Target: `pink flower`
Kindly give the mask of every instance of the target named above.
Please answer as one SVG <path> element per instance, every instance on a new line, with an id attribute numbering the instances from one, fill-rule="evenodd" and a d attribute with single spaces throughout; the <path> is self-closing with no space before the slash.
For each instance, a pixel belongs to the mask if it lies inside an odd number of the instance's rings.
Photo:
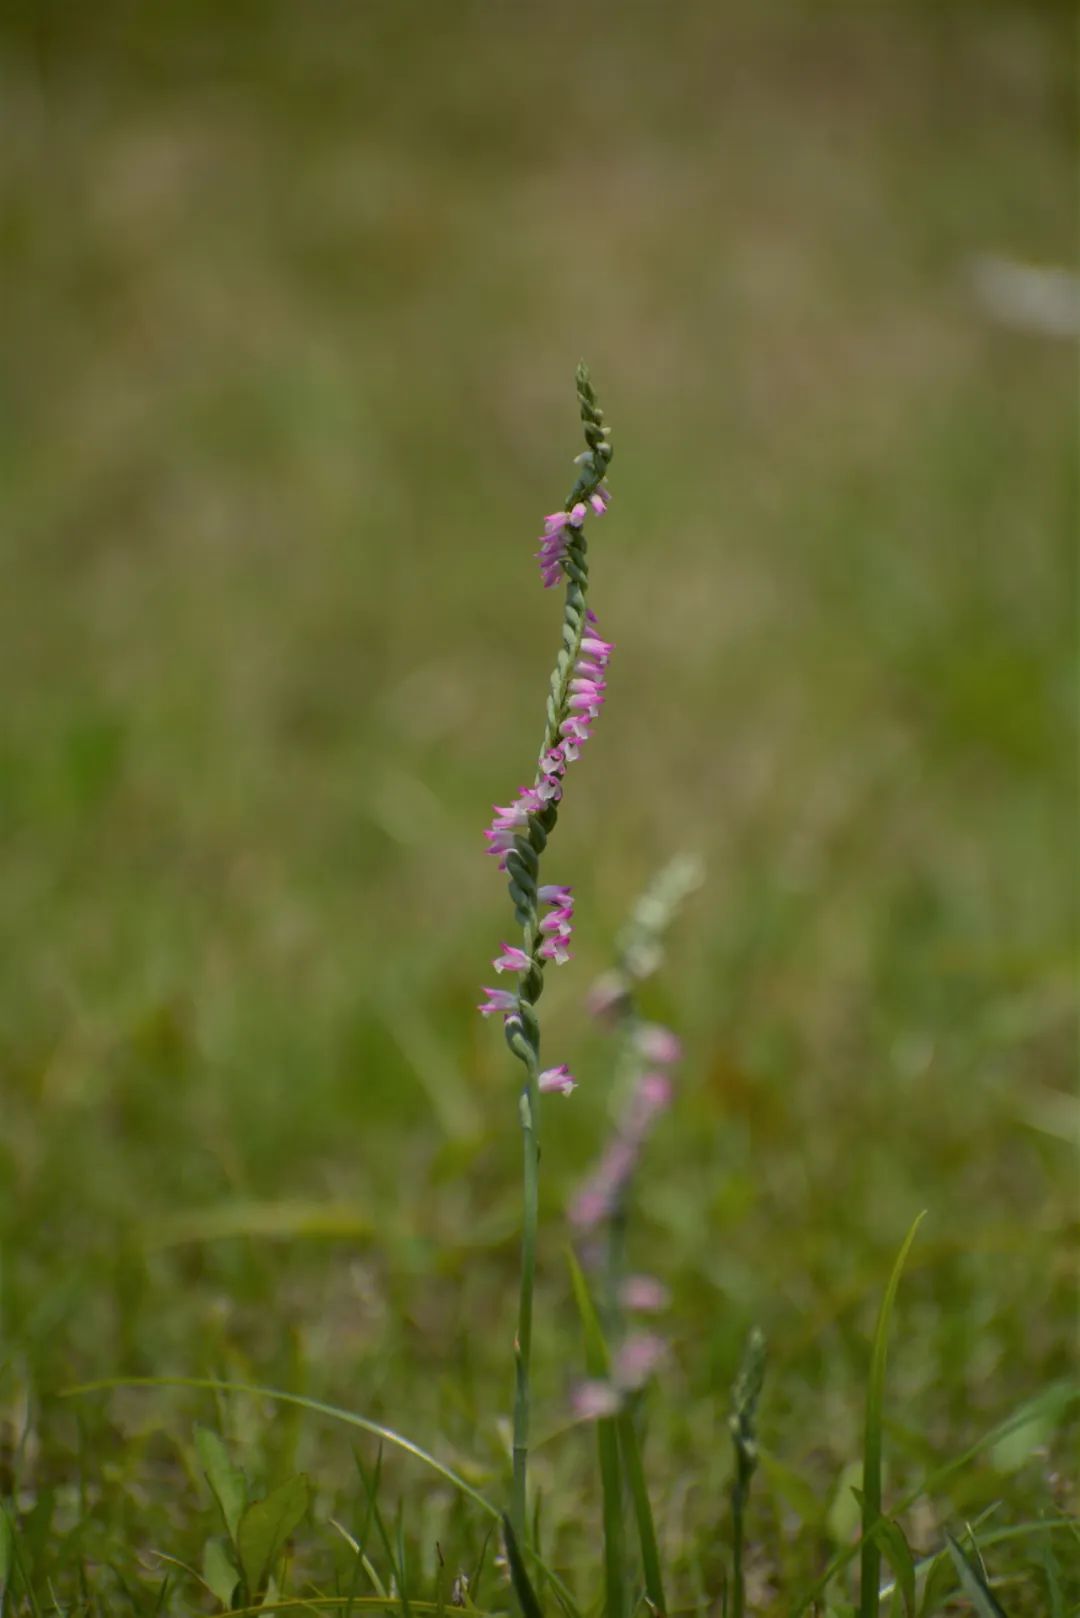
<path id="1" fill-rule="evenodd" d="M 661 1311 L 668 1307 L 670 1300 L 668 1289 L 658 1280 L 648 1275 L 634 1275 L 626 1278 L 619 1290 L 619 1299 L 624 1308 L 646 1313 L 652 1313 Z"/>
<path id="2" fill-rule="evenodd" d="M 515 833 L 509 828 L 493 828 L 485 829 L 484 836 L 488 843 L 485 853 L 499 857 L 499 869 L 505 869 L 509 852 L 513 849 Z"/>
<path id="3" fill-rule="evenodd" d="M 591 1229 L 612 1215 L 636 1167 L 642 1146 L 656 1116 L 670 1103 L 672 1092 L 671 1082 L 665 1074 L 648 1071 L 639 1078 L 624 1114 L 598 1165 L 570 1206 L 570 1219 L 581 1229 Z"/>
<path id="4" fill-rule="evenodd" d="M 648 1061 L 669 1065 L 678 1062 L 682 1055 L 682 1047 L 679 1039 L 672 1031 L 658 1024 L 644 1024 L 637 1030 L 635 1042 L 640 1053 Z"/>
<path id="5" fill-rule="evenodd" d="M 582 1420 L 594 1420 L 609 1417 L 617 1413 L 621 1406 L 622 1401 L 618 1391 L 609 1383 L 597 1380 L 579 1382 L 572 1394 L 572 1405 L 575 1415 Z"/>
<path id="6" fill-rule="evenodd" d="M 572 937 L 573 903 L 571 890 L 566 886 L 546 884 L 538 889 L 538 902 L 554 907 L 540 921 L 539 930 L 543 938 L 538 954 L 544 959 L 563 965 L 570 957 L 568 946 Z"/>
<path id="7" fill-rule="evenodd" d="M 624 1127 L 635 1140 L 642 1140 L 658 1114 L 667 1109 L 671 1102 L 673 1091 L 671 1080 L 665 1073 L 650 1071 L 640 1077 L 631 1096 Z"/>
<path id="8" fill-rule="evenodd" d="M 516 992 L 501 989 L 484 987 L 482 991 L 487 998 L 476 1008 L 486 1017 L 498 1012 L 509 1014 L 518 1010 L 519 1001 Z"/>
<path id="9" fill-rule="evenodd" d="M 558 744 L 541 757 L 539 764 L 539 773 L 544 777 L 550 779 L 557 779 L 565 767 L 565 760 L 562 748 Z"/>
<path id="10" fill-rule="evenodd" d="M 538 1081 L 539 1090 L 543 1093 L 555 1093 L 568 1095 L 576 1088 L 577 1082 L 573 1077 L 565 1063 L 545 1070 L 539 1074 Z"/>
<path id="11" fill-rule="evenodd" d="M 527 971 L 531 965 L 530 958 L 524 950 L 516 946 L 509 945 L 504 942 L 502 946 L 502 952 L 493 962 L 494 969 L 498 973 L 505 971 L 522 972 Z"/>
<path id="12" fill-rule="evenodd" d="M 614 649 L 614 643 L 609 643 L 603 640 L 593 631 L 583 636 L 581 643 L 581 650 L 586 657 L 593 658 L 602 666 L 606 666 Z"/>
<path id="13" fill-rule="evenodd" d="M 540 565 L 541 576 L 544 587 L 550 589 L 558 584 L 562 575 L 562 565 L 567 549 L 566 530 L 544 539 L 535 555 Z"/>
<path id="14" fill-rule="evenodd" d="M 539 922 L 539 931 L 544 936 L 539 952 L 543 958 L 553 960 L 562 965 L 569 957 L 568 947 L 572 934 L 573 911 L 571 907 L 565 906 L 553 910 Z"/>
<path id="15" fill-rule="evenodd" d="M 601 516 L 605 514 L 611 498 L 610 493 L 601 483 L 589 498 L 589 504 L 596 515 Z"/>
<path id="16" fill-rule="evenodd" d="M 571 1205 L 570 1216 L 572 1223 L 584 1230 L 592 1230 L 602 1223 L 611 1211 L 611 1203 L 605 1187 L 599 1183 L 589 1182 L 578 1194 Z"/>
<path id="17" fill-rule="evenodd" d="M 563 572 L 563 564 L 570 538 L 570 529 L 581 529 L 588 507 L 578 502 L 570 512 L 564 511 L 550 514 L 544 518 L 544 533 L 540 541 L 540 548 L 536 555 L 540 565 L 542 580 L 545 588 L 551 588 L 559 582 Z"/>
<path id="18" fill-rule="evenodd" d="M 598 717 L 603 700 L 603 688 L 591 682 L 571 681 L 571 693 L 568 699 L 569 710 L 584 710 L 591 718 Z"/>
<path id="19" fill-rule="evenodd" d="M 665 1355 L 667 1346 L 663 1339 L 653 1333 L 635 1333 L 628 1337 L 617 1351 L 613 1373 L 616 1386 L 627 1391 L 633 1391 L 644 1385 Z"/>
<path id="20" fill-rule="evenodd" d="M 625 1186 L 629 1180 L 637 1161 L 639 1150 L 638 1141 L 618 1133 L 609 1143 L 592 1175 L 575 1199 L 570 1208 L 570 1220 L 581 1229 L 591 1229 L 611 1215 Z"/>
<path id="21" fill-rule="evenodd" d="M 654 1333 L 633 1333 L 625 1340 L 616 1353 L 610 1379 L 585 1381 L 578 1384 L 572 1393 L 572 1405 L 575 1415 L 582 1420 L 605 1419 L 615 1414 L 622 1408 L 626 1396 L 642 1388 L 667 1354 L 667 1343 Z"/>

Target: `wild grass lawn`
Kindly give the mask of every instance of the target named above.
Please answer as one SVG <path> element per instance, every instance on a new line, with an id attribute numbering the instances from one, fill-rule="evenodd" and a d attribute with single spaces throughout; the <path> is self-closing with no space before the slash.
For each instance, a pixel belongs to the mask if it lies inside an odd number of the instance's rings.
<path id="1" fill-rule="evenodd" d="M 328 1400 L 406 1434 L 504 1504 L 520 1188 L 514 1063 L 473 1009 L 510 911 L 479 830 L 534 759 L 559 615 L 532 561 L 539 518 L 563 495 L 577 440 L 572 366 L 587 354 L 613 429 L 615 508 L 593 535 L 593 601 L 617 646 L 606 713 L 572 783 L 547 869 L 577 892 L 576 955 L 544 996 L 546 1049 L 582 1082 L 545 1108 L 534 1472 L 545 1552 L 587 1609 L 601 1588 L 594 1435 L 568 1412 L 583 1353 L 565 1262 L 566 1204 L 606 1132 L 611 1054 L 581 1003 L 639 886 L 676 850 L 698 851 L 708 872 L 646 1002 L 687 1044 L 677 1104 L 650 1146 L 631 1251 L 672 1288 L 670 1362 L 649 1397 L 645 1453 L 672 1607 L 715 1610 L 729 1546 L 727 1395 L 751 1323 L 771 1342 L 748 1527 L 750 1611 L 779 1618 L 853 1534 L 870 1332 L 895 1254 L 917 1211 L 928 1210 L 898 1297 L 886 1394 L 886 1505 L 1035 1399 L 1041 1412 L 914 1502 L 901 1521 L 921 1554 L 973 1519 L 1010 1618 L 1080 1611 L 1078 1538 L 1059 1529 L 994 1536 L 1075 1511 L 1075 1422 L 1049 1390 L 1075 1375 L 1073 526 L 1076 368 L 1066 345 L 994 324 L 972 294 L 973 255 L 1069 261 L 1069 37 L 1064 11 L 1007 5 L 881 8 L 271 4 L 12 8 L 2 31 L 4 589 L 0 595 L 0 1083 L 0 1489 L 18 1532 L 7 1614 L 217 1611 L 191 1576 L 219 1523 L 192 1441 L 196 1421 L 215 1428 L 258 1490 L 303 1469 L 316 1489 L 286 1575 L 291 1593 L 348 1591 L 365 1514 L 352 1445 L 371 1472 L 376 1443 L 294 1405 L 175 1387 L 64 1397 L 72 1383 L 107 1377 L 216 1376 Z M 386 1449 L 378 1491 L 419 1601 L 467 1569 L 482 1610 L 510 1601 L 483 1513 L 418 1463 Z M 385 1582 L 389 1557 L 372 1529 L 367 1554 Z"/>

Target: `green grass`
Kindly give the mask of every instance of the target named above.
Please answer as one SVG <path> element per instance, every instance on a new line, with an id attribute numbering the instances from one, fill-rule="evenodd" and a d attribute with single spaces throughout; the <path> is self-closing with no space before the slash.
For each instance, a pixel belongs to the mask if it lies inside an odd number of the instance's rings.
<path id="1" fill-rule="evenodd" d="M 729 1552 L 727 1394 L 752 1322 L 771 1345 L 747 1535 L 747 1611 L 783 1618 L 859 1531 L 858 1474 L 874 1322 L 903 1233 L 928 1209 L 895 1303 L 883 1426 L 885 1512 L 938 1476 L 899 1516 L 916 1561 L 940 1559 L 940 1601 L 957 1588 L 944 1533 L 979 1549 L 1009 1618 L 1077 1610 L 1078 1540 L 1058 1528 L 994 1537 L 1074 1511 L 1075 1416 L 1050 1390 L 1075 1373 L 1075 365 L 1066 345 L 994 325 L 972 296 L 972 255 L 1069 262 L 1070 88 L 1066 12 L 1013 5 L 871 8 L 433 4 L 61 7 L 10 7 L 0 28 L 2 245 L 0 469 L 5 511 L 0 609 L 0 1495 L 17 1524 L 14 1612 L 154 1612 L 215 1610 L 170 1557 L 196 1567 L 221 1524 L 193 1446 L 197 1423 L 217 1430 L 256 1497 L 305 1472 L 315 1501 L 294 1539 L 288 1590 L 379 1597 L 336 1520 L 390 1586 L 392 1571 L 349 1446 L 372 1476 L 379 1441 L 295 1405 L 177 1385 L 61 1397 L 77 1381 L 184 1376 L 280 1388 L 403 1433 L 503 1510 L 507 1493 L 520 1156 L 512 1059 L 472 1007 L 510 913 L 479 830 L 533 760 L 558 622 L 531 555 L 578 445 L 572 369 L 586 355 L 613 432 L 615 505 L 593 539 L 593 602 L 618 648 L 604 720 L 573 781 L 547 870 L 577 892 L 577 955 L 544 995 L 545 1050 L 581 1077 L 572 1101 L 546 1106 L 533 1404 L 543 1557 L 588 1612 L 602 1585 L 595 1433 L 570 1425 L 568 1390 L 585 1361 L 564 1262 L 566 1204 L 605 1132 L 611 1055 L 580 1004 L 636 892 L 677 848 L 701 852 L 708 880 L 681 918 L 646 1011 L 676 1026 L 688 1047 L 677 1108 L 651 1142 L 631 1256 L 671 1284 L 672 1359 L 648 1403 L 645 1461 L 671 1611 L 715 1600 Z M 488 1515 L 412 1457 L 383 1449 L 378 1510 L 418 1614 L 464 1571 L 484 1612 L 510 1600 Z M 839 1613 L 856 1600 L 855 1553 L 832 1588 Z M 940 1470 L 1029 1406 L 959 1470 Z"/>

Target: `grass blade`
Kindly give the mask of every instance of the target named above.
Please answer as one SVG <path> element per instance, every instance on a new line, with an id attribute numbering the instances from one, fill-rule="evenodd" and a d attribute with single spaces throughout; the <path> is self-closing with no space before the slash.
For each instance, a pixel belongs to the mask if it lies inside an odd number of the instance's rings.
<path id="1" fill-rule="evenodd" d="M 193 1390 L 247 1395 L 297 1407 L 359 1429 L 407 1453 L 435 1472 L 497 1523 L 501 1523 L 502 1514 L 496 1506 L 447 1466 L 411 1440 L 391 1429 L 347 1410 L 306 1396 L 257 1385 L 211 1378 L 171 1377 L 121 1377 L 96 1380 L 61 1389 L 60 1397 L 77 1397 L 124 1388 L 186 1387 Z M 582 1618 L 580 1608 L 558 1574 L 526 1547 L 526 1555 L 545 1575 L 568 1618 Z"/>
<path id="2" fill-rule="evenodd" d="M 638 1435 L 631 1410 L 625 1408 L 617 1419 L 623 1464 L 634 1510 L 640 1544 L 646 1595 L 651 1606 L 660 1618 L 664 1618 L 667 1610 L 663 1587 L 659 1553 Z"/>
<path id="3" fill-rule="evenodd" d="M 380 1449 L 372 1478 L 368 1476 L 360 1455 L 354 1451 L 354 1460 L 366 1495 L 370 1517 L 373 1521 L 391 1571 L 403 1617 L 410 1618 L 410 1605 L 405 1585 L 404 1566 L 399 1564 L 378 1502 L 382 1455 Z"/>
<path id="4" fill-rule="evenodd" d="M 877 1618 L 880 1600 L 881 1545 L 872 1532 L 882 1515 L 882 1425 L 888 1336 L 894 1304 L 905 1262 L 919 1227 L 925 1216 L 925 1210 L 917 1216 L 907 1234 L 893 1267 L 879 1313 L 872 1348 L 870 1374 L 867 1396 L 864 1448 L 860 1590 L 859 1618 Z"/>
<path id="5" fill-rule="evenodd" d="M 980 1568 L 964 1551 L 951 1534 L 946 1533 L 946 1542 L 963 1592 L 970 1601 L 979 1618 L 1008 1618 L 990 1590 Z"/>
<path id="6" fill-rule="evenodd" d="M 902 1599 L 905 1618 L 915 1618 L 916 1608 L 916 1568 L 907 1540 L 899 1524 L 888 1518 L 879 1519 L 874 1535 L 893 1571 L 894 1577 L 890 1590 L 895 1602 L 897 1592 Z"/>
<path id="7" fill-rule="evenodd" d="M 965 1450 L 925 1475 L 894 1507 L 894 1514 L 899 1516 L 919 1499 L 932 1494 L 973 1460 L 1003 1439 L 1012 1435 L 1038 1417 L 1047 1414 L 1057 1421 L 1061 1420 L 1072 1405 L 1080 1400 L 1080 1386 L 1060 1381 L 1024 1404 L 978 1438 Z M 861 1550 L 861 1540 L 837 1553 L 818 1580 L 799 1598 L 790 1618 L 800 1618 L 815 1605 L 836 1576 L 848 1565 Z"/>
<path id="8" fill-rule="evenodd" d="M 502 1520 L 503 1531 L 512 1583 L 524 1618 L 543 1618 L 542 1609 L 528 1575 L 511 1521 L 508 1515 L 504 1514 Z"/>
<path id="9" fill-rule="evenodd" d="M 598 1453 L 602 1490 L 606 1608 L 607 1618 L 625 1618 L 625 1569 L 626 1559 L 622 1501 L 622 1478 L 617 1421 L 616 1417 L 602 1417 L 596 1420 Z M 583 1327 L 586 1367 L 590 1377 L 606 1381 L 610 1368 L 608 1351 L 584 1276 L 574 1254 L 568 1251 L 571 1280 Z"/>

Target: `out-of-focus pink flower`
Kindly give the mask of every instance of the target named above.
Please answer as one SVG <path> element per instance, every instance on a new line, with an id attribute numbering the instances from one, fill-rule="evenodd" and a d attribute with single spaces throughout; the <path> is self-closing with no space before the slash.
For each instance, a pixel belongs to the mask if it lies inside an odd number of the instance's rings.
<path id="1" fill-rule="evenodd" d="M 626 1396 L 642 1388 L 667 1354 L 667 1343 L 655 1333 L 635 1333 L 627 1337 L 616 1352 L 610 1379 L 585 1381 L 578 1384 L 572 1393 L 572 1406 L 578 1418 L 584 1420 L 602 1419 L 616 1414 L 622 1406 Z"/>
<path id="2" fill-rule="evenodd" d="M 643 1024 L 636 1032 L 635 1040 L 638 1050 L 647 1061 L 668 1065 L 678 1062 L 683 1054 L 681 1042 L 674 1032 L 659 1024 Z"/>
<path id="3" fill-rule="evenodd" d="M 656 1278 L 646 1275 L 631 1275 L 624 1280 L 619 1290 L 619 1300 L 625 1308 L 644 1313 L 657 1313 L 667 1308 L 670 1302 L 670 1294 L 666 1286 Z"/>
<path id="4" fill-rule="evenodd" d="M 572 1393 L 572 1407 L 576 1416 L 582 1420 L 594 1420 L 612 1416 L 618 1412 L 622 1401 L 618 1390 L 608 1382 L 597 1380 L 579 1382 Z"/>
<path id="5" fill-rule="evenodd" d="M 612 1377 L 619 1388 L 630 1391 L 640 1388 L 649 1378 L 667 1352 L 665 1340 L 653 1333 L 634 1333 L 625 1340 L 616 1353 Z"/>
<path id="6" fill-rule="evenodd" d="M 629 1179 L 636 1164 L 639 1149 L 637 1141 L 617 1133 L 608 1144 L 595 1170 L 571 1204 L 570 1220 L 581 1229 L 592 1229 L 612 1214 L 622 1191 Z"/>
<path id="7" fill-rule="evenodd" d="M 636 1167 L 643 1143 L 657 1115 L 670 1104 L 672 1092 L 671 1080 L 664 1074 L 650 1071 L 639 1078 L 614 1135 L 605 1149 L 599 1163 L 570 1205 L 570 1219 L 581 1229 L 591 1229 L 614 1213 L 624 1189 Z"/>
<path id="8" fill-rule="evenodd" d="M 646 1128 L 657 1114 L 667 1108 L 671 1103 L 673 1088 L 670 1078 L 662 1072 L 647 1072 L 639 1079 L 633 1099 L 634 1120 L 640 1130 Z"/>

